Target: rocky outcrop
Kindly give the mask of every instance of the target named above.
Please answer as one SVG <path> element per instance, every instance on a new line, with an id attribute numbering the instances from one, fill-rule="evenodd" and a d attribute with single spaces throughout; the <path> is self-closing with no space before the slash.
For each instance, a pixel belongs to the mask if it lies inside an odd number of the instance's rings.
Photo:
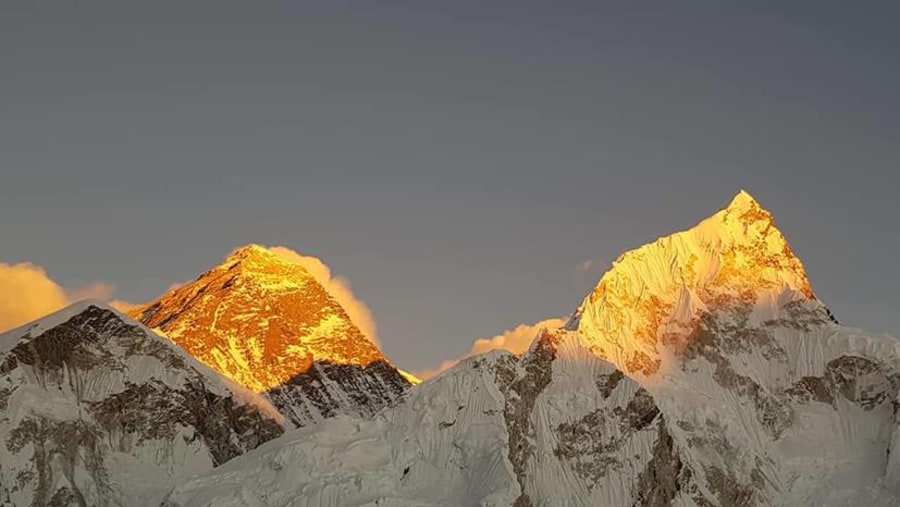
<path id="1" fill-rule="evenodd" d="M 363 417 L 369 417 L 398 400 L 409 387 L 409 383 L 397 374 L 396 370 L 390 365 L 382 361 L 376 361 L 365 366 L 334 364 L 326 362 L 316 362 L 306 371 L 278 386 L 268 390 L 265 394 L 275 407 L 296 426 L 305 426 L 349 411 Z"/>
<path id="2" fill-rule="evenodd" d="M 0 336 L 0 374 L 0 383 L 3 387 L 3 410 L 0 414 L 0 498 L 15 505 L 52 506 L 108 506 L 133 505 L 137 500 L 163 494 L 177 476 L 208 470 L 283 433 L 278 415 L 263 399 L 237 387 L 184 354 L 177 347 L 99 303 L 81 303 L 24 328 Z"/>

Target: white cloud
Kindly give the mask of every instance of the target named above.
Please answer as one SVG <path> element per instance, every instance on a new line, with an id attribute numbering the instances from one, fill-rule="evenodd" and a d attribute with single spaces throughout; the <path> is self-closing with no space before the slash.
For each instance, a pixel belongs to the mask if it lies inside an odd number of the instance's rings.
<path id="1" fill-rule="evenodd" d="M 490 351 L 500 349 L 509 351 L 515 354 L 526 352 L 542 328 L 553 329 L 563 326 L 567 320 L 560 318 L 553 318 L 544 320 L 531 324 L 523 324 L 490 338 L 477 339 L 468 352 L 458 359 L 444 361 L 436 368 L 416 372 L 415 375 L 424 380 L 428 379 L 452 367 L 463 359 Z"/>
<path id="2" fill-rule="evenodd" d="M 342 277 L 334 275 L 329 267 L 320 259 L 316 257 L 303 255 L 287 247 L 281 246 L 268 247 L 274 253 L 285 260 L 298 263 L 313 275 L 319 283 L 323 285 L 328 292 L 345 310 L 353 323 L 371 340 L 378 346 L 379 342 L 376 325 L 371 311 L 368 306 L 355 295 L 346 279 Z"/>

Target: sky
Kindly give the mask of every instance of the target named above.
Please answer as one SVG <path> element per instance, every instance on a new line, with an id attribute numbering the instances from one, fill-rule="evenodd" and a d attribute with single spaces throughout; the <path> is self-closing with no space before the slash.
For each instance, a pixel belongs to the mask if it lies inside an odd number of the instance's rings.
<path id="1" fill-rule="evenodd" d="M 371 308 L 385 354 L 404 369 L 427 369 L 466 353 L 476 339 L 570 313 L 620 253 L 694 224 L 724 206 L 743 187 L 772 212 L 808 271 L 817 292 L 843 323 L 900 337 L 900 198 L 900 9 L 895 2 L 561 2 L 129 1 L 40 2 L 12 0 L 0 6 L 0 263 L 31 262 L 72 294 L 95 286 L 129 302 L 151 301 L 173 284 L 192 279 L 247 242 L 282 246 L 322 259 Z"/>

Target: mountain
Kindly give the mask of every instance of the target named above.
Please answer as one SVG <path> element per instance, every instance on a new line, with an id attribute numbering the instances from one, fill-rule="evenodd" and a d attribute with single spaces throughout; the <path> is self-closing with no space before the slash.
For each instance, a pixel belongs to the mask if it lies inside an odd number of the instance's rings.
<path id="1" fill-rule="evenodd" d="M 296 426 L 303 426 L 338 414 L 371 415 L 390 404 L 404 393 L 412 381 L 390 363 L 378 348 L 352 321 L 343 307 L 307 269 L 262 246 L 250 245 L 233 252 L 223 263 L 204 273 L 191 283 L 174 289 L 157 300 L 130 312 L 133 317 L 171 339 L 194 357 L 247 388 L 264 395 Z"/>
<path id="2" fill-rule="evenodd" d="M 900 505 L 900 435 L 897 412 L 900 383 L 900 342 L 841 325 L 815 294 L 802 265 L 766 210 L 743 191 L 724 209 L 686 232 L 674 234 L 620 256 L 563 329 L 544 330 L 521 358 L 501 351 L 473 357 L 417 387 L 400 403 L 369 420 L 344 417 L 287 434 L 200 477 L 183 482 L 167 496 L 166 507 L 246 505 L 287 506 L 377 505 L 382 506 L 741 506 Z"/>
<path id="3" fill-rule="evenodd" d="M 81 302 L 18 329 L 0 335 L 0 469 L 0 505 L 67 506 L 134 506 L 155 503 L 176 478 L 205 471 L 282 434 L 283 419 L 265 399 L 236 385 L 190 357 L 171 343 L 99 302 Z"/>

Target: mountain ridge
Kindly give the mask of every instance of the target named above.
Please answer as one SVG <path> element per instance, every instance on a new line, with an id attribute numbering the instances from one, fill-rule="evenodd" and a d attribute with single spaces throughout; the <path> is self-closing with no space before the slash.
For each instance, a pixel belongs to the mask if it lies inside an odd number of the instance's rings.
<path id="1" fill-rule="evenodd" d="M 266 399 L 241 387 L 201 364 L 174 344 L 100 302 L 84 300 L 44 318 L 0 335 L 0 437 L 0 503 L 7 505 L 87 505 L 108 506 L 152 504 L 177 477 L 205 471 L 282 434 L 284 419 Z"/>
<path id="2" fill-rule="evenodd" d="M 785 237 L 778 229 L 771 213 L 761 207 L 749 193 L 741 191 L 728 206 L 687 231 L 675 233 L 622 254 L 579 307 L 567 327 L 580 330 L 594 341 L 601 356 L 627 371 L 651 374 L 659 368 L 661 359 L 655 338 L 660 325 L 690 321 L 698 315 L 720 306 L 729 307 L 764 296 L 780 297 L 784 294 L 825 307 L 815 295 L 801 262 L 792 251 Z"/>
<path id="3" fill-rule="evenodd" d="M 273 506 L 404 505 L 484 505 L 526 507 L 535 505 L 734 506 L 793 505 L 896 505 L 900 500 L 900 426 L 895 414 L 900 388 L 900 342 L 839 325 L 814 292 L 803 268 L 769 213 L 744 191 L 724 209 L 694 227 L 623 254 L 582 302 L 566 327 L 541 332 L 522 357 L 496 352 L 470 358 L 419 386 L 398 403 L 370 419 L 343 417 L 294 433 L 237 459 L 203 478 L 180 483 L 167 498 L 166 507 L 223 506 L 237 498 Z"/>

